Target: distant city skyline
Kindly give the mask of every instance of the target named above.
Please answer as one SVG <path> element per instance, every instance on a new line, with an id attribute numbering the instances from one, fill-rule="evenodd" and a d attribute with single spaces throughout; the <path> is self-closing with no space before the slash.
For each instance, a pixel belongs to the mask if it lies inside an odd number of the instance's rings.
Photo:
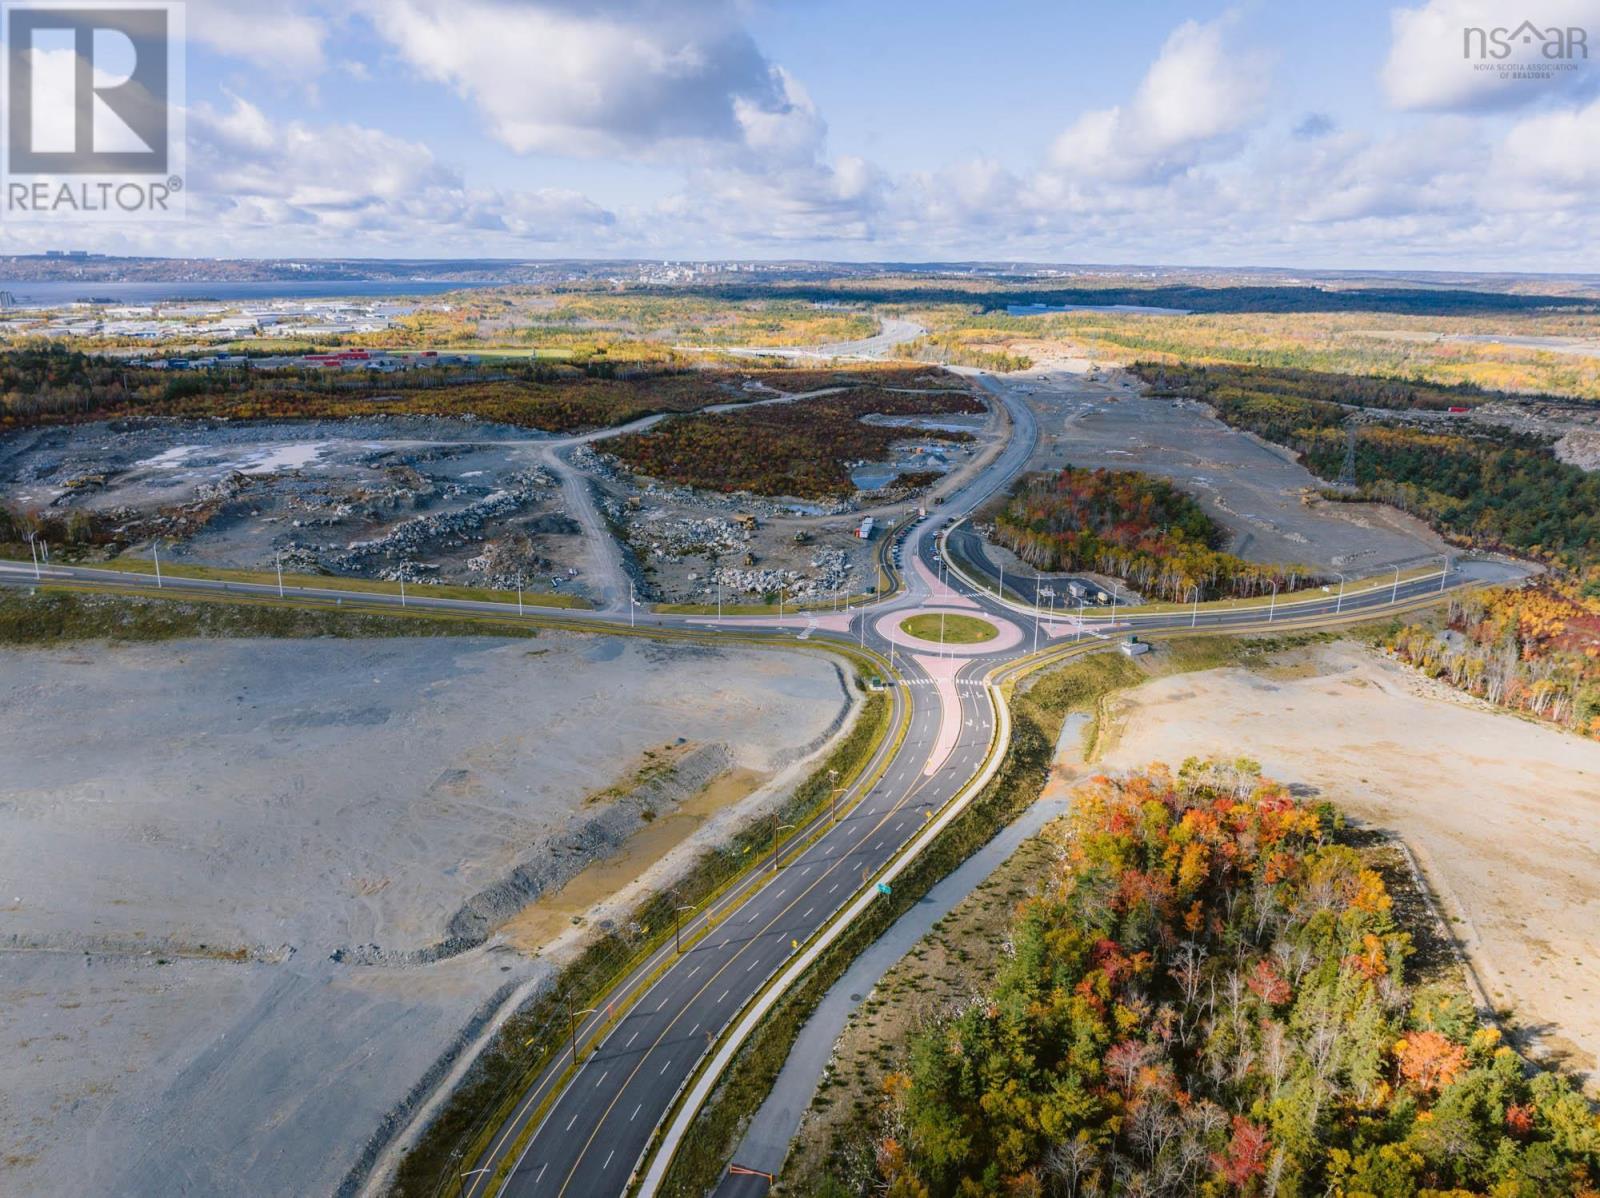
<path id="1" fill-rule="evenodd" d="M 1600 0 L 1436 0 L 1408 6 L 1361 0 L 1337 8 L 1158 1 L 1124 9 L 999 0 L 977 13 L 958 2 L 725 0 L 289 0 L 268 10 L 246 0 L 189 0 L 187 222 L 169 225 L 0 226 L 0 254 L 62 249 L 181 257 L 392 257 L 931 260 L 1575 273 L 1600 270 L 1600 63 Z M 1528 22 L 1571 39 L 1543 47 L 1521 28 Z"/>

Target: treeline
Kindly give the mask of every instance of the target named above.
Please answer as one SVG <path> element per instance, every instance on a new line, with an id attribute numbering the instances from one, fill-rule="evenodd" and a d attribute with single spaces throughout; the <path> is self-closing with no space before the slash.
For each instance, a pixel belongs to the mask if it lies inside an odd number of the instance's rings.
<path id="1" fill-rule="evenodd" d="M 1189 762 L 1175 778 L 1163 768 L 1117 780 L 1099 777 L 1076 792 L 1065 831 L 1054 837 L 1062 856 L 1043 892 L 1020 905 L 1007 932 L 1008 950 L 993 985 L 913 1036 L 906 1071 L 889 1076 L 872 1192 L 905 1198 L 988 1195 L 1253 1195 L 1301 1198 L 1334 1194 L 1397 1198 L 1436 1193 L 1521 1198 L 1591 1195 L 1600 1179 L 1600 1131 L 1585 1099 L 1560 1075 L 1530 1071 L 1459 992 L 1407 984 L 1410 939 L 1395 921 L 1386 884 L 1353 849 L 1335 843 L 1336 818 L 1328 806 L 1307 807 L 1245 763 L 1227 767 Z"/>
<path id="2" fill-rule="evenodd" d="M 762 404 L 742 411 L 686 416 L 665 421 L 649 431 L 608 440 L 604 448 L 634 471 L 666 482 L 728 493 L 746 491 L 761 495 L 817 499 L 844 498 L 856 491 L 849 472 L 852 462 L 885 460 L 895 443 L 909 439 L 934 439 L 959 443 L 973 440 L 969 433 L 863 423 L 865 416 L 910 417 L 984 413 L 984 405 L 967 393 L 952 391 L 907 392 L 868 386 L 799 402 Z"/>
<path id="3" fill-rule="evenodd" d="M 1033 363 L 1031 358 L 1023 354 L 983 348 L 966 343 L 956 334 L 935 334 L 914 339 L 897 347 L 895 352 L 898 356 L 912 360 L 948 365 L 959 365 L 1001 373 L 1030 369 Z"/>
<path id="4" fill-rule="evenodd" d="M 1434 522 L 1441 530 L 1474 547 L 1509 550 L 1560 564 L 1581 575 L 1600 560 L 1600 477 L 1558 460 L 1546 441 L 1514 431 L 1473 425 L 1470 432 L 1436 431 L 1396 423 L 1368 422 L 1357 427 L 1355 461 L 1356 493 L 1345 498 L 1386 502 Z M 1140 364 L 1132 369 L 1158 392 L 1188 396 L 1209 402 L 1225 422 L 1296 450 L 1314 474 L 1332 481 L 1342 474 L 1347 446 L 1348 405 L 1400 408 L 1435 408 L 1446 398 L 1462 405 L 1493 394 L 1345 375 L 1246 367 Z"/>
<path id="5" fill-rule="evenodd" d="M 688 412 L 711 405 L 759 398 L 745 385 L 753 381 L 778 392 L 875 380 L 892 387 L 927 378 L 928 368 L 858 367 L 843 371 L 764 369 L 701 369 L 596 354 L 578 365 L 528 361 L 493 362 L 474 368 L 431 368 L 374 376 L 352 371 L 255 371 L 239 368 L 170 372 L 52 347 L 0 352 L 0 432 L 41 425 L 138 418 L 214 418 L 238 420 L 333 419 L 393 415 L 474 418 L 564 434 L 613 426 L 652 414 Z"/>
<path id="6" fill-rule="evenodd" d="M 1120 578 L 1144 595 L 1180 602 L 1189 600 L 1198 586 L 1201 598 L 1250 597 L 1278 589 L 1290 590 L 1311 576 L 1303 567 L 1255 564 L 1220 550 L 1226 535 L 1196 501 L 1164 478 L 1133 472 L 1068 467 L 1053 475 L 1031 475 L 1023 479 L 996 518 L 994 539 L 1035 569 L 1050 572 L 1089 570 Z"/>
<path id="7" fill-rule="evenodd" d="M 1015 305 L 1126 305 L 1183 309 L 1194 312 L 1221 313 L 1369 312 L 1426 316 L 1551 311 L 1595 312 L 1600 305 L 1588 296 L 1534 295 L 1462 290 L 1387 288 L 1329 288 L 1310 286 L 1211 286 L 1180 284 L 1151 286 L 1043 287 L 1022 278 L 975 280 L 963 285 L 942 277 L 922 280 L 908 273 L 873 280 L 857 279 L 789 284 L 736 284 L 671 290 L 642 288 L 637 293 L 705 295 L 722 300 L 749 300 L 785 297 L 821 301 L 916 305 L 936 303 L 977 304 L 983 311 Z"/>
<path id="8" fill-rule="evenodd" d="M 1573 601 L 1544 587 L 1505 590 L 1459 596 L 1450 603 L 1446 632 L 1413 624 L 1397 631 L 1388 644 L 1400 659 L 1433 677 L 1492 703 L 1518 710 L 1592 737 L 1600 738 L 1600 618 Z"/>

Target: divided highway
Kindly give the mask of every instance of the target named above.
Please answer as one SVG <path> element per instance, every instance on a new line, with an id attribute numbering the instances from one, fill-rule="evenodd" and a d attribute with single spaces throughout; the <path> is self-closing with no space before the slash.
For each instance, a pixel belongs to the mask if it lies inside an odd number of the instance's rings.
<path id="1" fill-rule="evenodd" d="M 463 1166 L 462 1192 L 475 1198 L 494 1193 L 524 1198 L 622 1195 L 636 1176 L 656 1131 L 705 1054 L 751 999 L 892 858 L 981 771 L 995 746 L 998 713 L 987 680 L 995 673 L 1060 653 L 1064 645 L 1128 632 L 1262 631 L 1278 622 L 1303 627 L 1402 605 L 1472 579 L 1448 569 L 1340 596 L 1330 593 L 1267 607 L 1120 613 L 1114 628 L 1104 610 L 1091 611 L 1081 627 L 1065 613 L 1042 617 L 1034 608 L 996 598 L 955 571 L 941 584 L 940 537 L 1019 473 L 1033 452 L 1038 433 L 1030 410 L 997 381 L 977 376 L 1009 413 L 1014 430 L 1008 446 L 976 481 L 904 535 L 901 591 L 879 604 L 834 617 L 749 618 L 723 621 L 642 612 L 638 624 L 654 633 L 743 634 L 799 631 L 811 643 L 863 646 L 896 663 L 892 708 L 906 735 L 886 741 L 856 789 L 841 798 L 843 818 L 796 831 L 796 842 L 815 829 L 821 833 L 799 852 L 768 865 L 683 925 L 687 951 L 662 948 L 577 1025 L 582 1061 L 572 1070 L 570 1052 L 557 1054 L 479 1159 Z M 893 629 L 905 613 L 930 610 L 965 611 L 1022 633 L 1000 648 L 912 646 Z M 41 571 L 47 581 L 115 590 L 149 590 L 153 578 L 84 567 L 50 566 Z M 284 588 L 284 598 L 380 609 L 398 608 L 399 596 L 341 589 L 332 579 L 327 586 Z M 516 610 L 502 603 L 437 598 L 413 589 L 407 607 L 516 620 Z M 172 594 L 279 595 L 275 585 L 168 577 L 163 587 Z M 629 627 L 628 613 L 530 610 L 527 621 L 606 630 Z M 0 563 L 0 582 L 29 586 L 36 576 L 29 563 Z M 723 1192 L 760 1193 L 742 1185 Z"/>

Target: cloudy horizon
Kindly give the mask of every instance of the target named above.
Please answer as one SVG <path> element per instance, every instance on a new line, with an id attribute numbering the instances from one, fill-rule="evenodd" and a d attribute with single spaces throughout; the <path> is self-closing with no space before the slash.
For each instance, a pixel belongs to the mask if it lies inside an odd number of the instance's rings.
<path id="1" fill-rule="evenodd" d="M 845 3 L 723 0 L 289 0 L 270 15 L 244 0 L 192 0 L 188 5 L 188 221 L 176 225 L 0 226 L 0 253 L 31 253 L 63 244 L 111 253 L 230 257 L 803 258 L 866 262 L 964 260 L 1309 268 L 1584 272 L 1591 269 L 1600 202 L 1600 69 L 1576 52 L 1540 78 L 1515 77 L 1464 53 L 1463 31 L 1522 25 L 1584 30 L 1600 50 L 1600 0 L 1436 0 L 1410 5 L 1357 2 L 1331 14 L 1247 5 L 1151 3 L 1134 23 L 1104 10 L 997 0 L 976 30 L 964 5 L 885 2 L 864 13 Z"/>

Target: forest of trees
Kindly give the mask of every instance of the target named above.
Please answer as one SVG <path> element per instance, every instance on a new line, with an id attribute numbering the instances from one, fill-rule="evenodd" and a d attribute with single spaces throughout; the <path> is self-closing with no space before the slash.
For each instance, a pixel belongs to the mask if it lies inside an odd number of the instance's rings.
<path id="1" fill-rule="evenodd" d="M 1558 564 L 1583 578 L 1600 560 L 1600 476 L 1559 461 L 1545 440 L 1507 430 L 1470 426 L 1471 431 L 1437 432 L 1395 423 L 1367 422 L 1358 427 L 1355 458 L 1357 493 L 1348 497 L 1388 503 L 1428 519 L 1449 535 L 1480 548 L 1509 550 Z M 1145 364 L 1133 368 L 1156 392 L 1200 398 L 1213 406 L 1225 422 L 1296 450 L 1313 473 L 1326 480 L 1338 479 L 1346 459 L 1348 405 L 1395 408 L 1436 408 L 1446 400 L 1460 405 L 1475 402 L 1468 392 L 1394 380 L 1248 367 Z"/>
<path id="2" fill-rule="evenodd" d="M 174 373 L 52 347 L 0 353 L 0 432 L 39 425 L 136 418 L 329 419 L 391 415 L 421 415 L 481 419 L 564 434 L 608 427 L 652 414 L 689 412 L 709 405 L 753 400 L 762 396 L 744 385 L 753 381 L 782 392 L 873 382 L 887 387 L 926 382 L 930 367 L 860 366 L 838 371 L 773 367 L 705 370 L 597 355 L 577 365 L 521 360 L 487 361 L 476 367 L 427 369 L 375 376 L 345 371 L 255 371 L 239 368 Z"/>
<path id="3" fill-rule="evenodd" d="M 995 521 L 994 539 L 1037 570 L 1052 572 L 1090 570 L 1121 579 L 1146 596 L 1180 602 L 1188 600 L 1198 585 L 1202 598 L 1247 597 L 1268 593 L 1275 583 L 1281 590 L 1293 589 L 1310 578 L 1304 567 L 1254 564 L 1220 550 L 1226 535 L 1196 501 L 1163 478 L 1134 472 L 1067 467 L 1058 473 L 1024 477 Z"/>
<path id="4" fill-rule="evenodd" d="M 1303 805 L 1245 761 L 1229 766 L 1189 762 L 1175 777 L 1162 767 L 1119 779 L 1095 778 L 1075 794 L 1051 880 L 1012 918 L 1004 963 L 986 991 L 935 1018 L 912 1037 L 906 1070 L 890 1074 L 876 1153 L 877 1189 L 891 1198 L 1071 1195 L 1207 1196 L 1533 1198 L 1591 1195 L 1600 1179 L 1600 1126 L 1583 1096 L 1560 1074 L 1537 1073 L 1479 1019 L 1464 994 L 1442 984 L 1414 988 L 1405 977 L 1411 938 L 1397 925 L 1385 881 L 1337 838 L 1333 809 Z"/>
<path id="5" fill-rule="evenodd" d="M 905 417 L 983 414 L 984 404 L 963 391 L 913 392 L 867 387 L 796 403 L 765 404 L 742 411 L 686 416 L 665 421 L 648 432 L 610 439 L 604 448 L 634 471 L 667 482 L 729 493 L 746 491 L 762 495 L 817 499 L 846 497 L 855 491 L 849 468 L 852 462 L 886 460 L 894 443 L 912 438 L 967 442 L 974 438 L 965 432 L 899 427 L 862 423 L 866 415 Z"/>
<path id="6" fill-rule="evenodd" d="M 1476 592 L 1451 600 L 1445 633 L 1419 625 L 1408 625 L 1391 637 L 1390 648 L 1407 663 L 1466 692 L 1600 739 L 1600 618 L 1571 598 L 1543 586 L 1525 589 Z"/>

